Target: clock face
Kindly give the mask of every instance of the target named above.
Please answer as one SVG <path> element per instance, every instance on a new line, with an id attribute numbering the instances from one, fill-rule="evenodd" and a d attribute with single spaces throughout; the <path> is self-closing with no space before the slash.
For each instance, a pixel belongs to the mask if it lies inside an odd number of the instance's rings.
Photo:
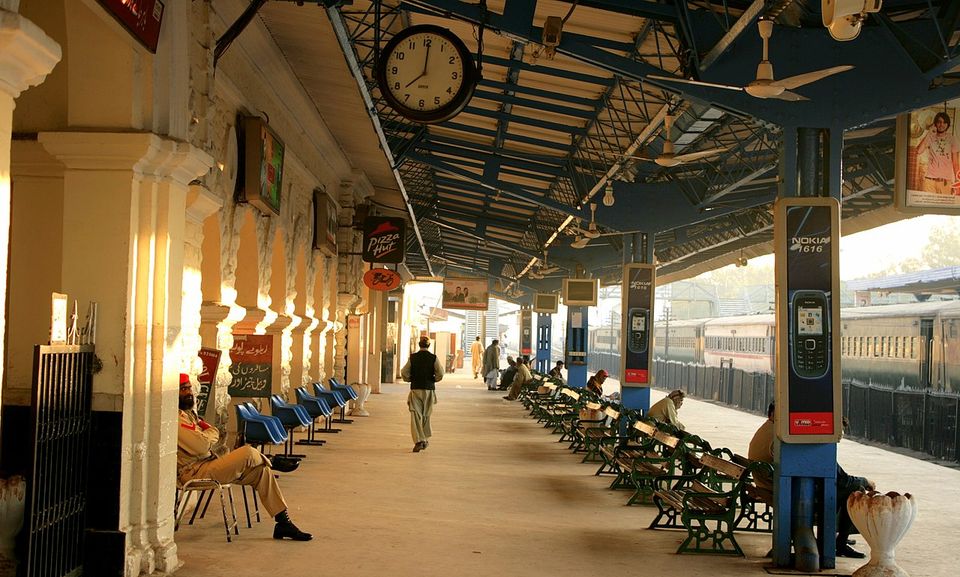
<path id="1" fill-rule="evenodd" d="M 472 95 L 475 80 L 472 59 L 461 41 L 447 30 L 436 26 L 425 25 L 409 28 L 394 36 L 385 48 L 378 66 L 378 80 L 383 96 L 399 113 L 413 120 L 424 122 L 437 122 L 452 117 L 464 107 Z"/>

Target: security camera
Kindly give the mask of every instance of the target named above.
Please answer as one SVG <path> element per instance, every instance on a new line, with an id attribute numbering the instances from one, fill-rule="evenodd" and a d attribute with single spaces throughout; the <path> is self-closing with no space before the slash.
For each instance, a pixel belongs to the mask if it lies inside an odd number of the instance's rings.
<path id="1" fill-rule="evenodd" d="M 859 35 L 862 24 L 868 13 L 877 13 L 881 10 L 882 0 L 822 0 L 822 23 L 828 30 L 832 38 L 838 41 L 847 41 L 855 39 Z"/>

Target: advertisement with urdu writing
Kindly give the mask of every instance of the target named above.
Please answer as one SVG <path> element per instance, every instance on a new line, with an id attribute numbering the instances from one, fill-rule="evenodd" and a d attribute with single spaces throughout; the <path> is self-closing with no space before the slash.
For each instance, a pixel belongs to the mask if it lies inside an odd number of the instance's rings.
<path id="1" fill-rule="evenodd" d="M 917 213 L 960 214 L 960 129 L 957 125 L 959 99 L 935 106 L 919 109 L 899 117 L 897 123 L 895 187 L 897 209 L 903 212 Z"/>
<path id="2" fill-rule="evenodd" d="M 626 336 L 621 344 L 623 386 L 648 387 L 652 385 L 651 372 L 651 360 L 653 329 L 653 318 L 655 291 L 655 265 L 635 263 L 624 266 L 622 294 L 622 334 Z"/>
<path id="3" fill-rule="evenodd" d="M 487 310 L 489 301 L 488 282 L 487 278 L 446 278 L 443 285 L 442 308 L 449 309 Z"/>
<path id="4" fill-rule="evenodd" d="M 216 379 L 221 353 L 220 349 L 205 348 L 201 348 L 198 354 L 201 360 L 202 368 L 200 373 L 197 377 L 199 388 L 196 396 L 197 412 L 202 419 L 205 416 L 211 388 Z"/>
<path id="5" fill-rule="evenodd" d="M 273 346 L 273 335 L 234 335 L 234 343 L 230 351 L 231 365 L 229 371 L 232 377 L 228 390 L 229 395 L 239 397 L 269 397 L 272 392 Z"/>
<path id="6" fill-rule="evenodd" d="M 777 380 L 787 385 L 778 388 L 777 423 L 781 438 L 794 442 L 827 442 L 839 439 L 840 387 L 835 333 L 839 316 L 837 299 L 837 236 L 839 209 L 837 202 L 830 198 L 789 198 L 778 201 L 776 226 L 780 228 L 777 247 L 778 287 L 777 326 L 778 330 Z"/>

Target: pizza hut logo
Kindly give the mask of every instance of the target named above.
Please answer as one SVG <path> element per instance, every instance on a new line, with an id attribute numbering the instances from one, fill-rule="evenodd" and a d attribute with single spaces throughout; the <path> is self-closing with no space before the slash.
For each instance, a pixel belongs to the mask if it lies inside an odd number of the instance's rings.
<path id="1" fill-rule="evenodd" d="M 405 237 L 405 223 L 404 219 L 381 217 L 368 217 L 364 223 L 364 236 L 363 261 L 373 263 L 398 263 L 403 261 L 403 245 Z"/>

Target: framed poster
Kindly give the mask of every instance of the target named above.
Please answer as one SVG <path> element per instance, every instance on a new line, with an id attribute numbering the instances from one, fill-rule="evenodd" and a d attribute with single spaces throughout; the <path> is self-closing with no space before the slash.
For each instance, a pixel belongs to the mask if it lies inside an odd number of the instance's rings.
<path id="1" fill-rule="evenodd" d="M 313 248 L 318 249 L 328 256 L 336 257 L 338 253 L 337 245 L 338 219 L 338 207 L 326 192 L 321 188 L 316 188 L 314 192 L 314 213 Z"/>
<path id="2" fill-rule="evenodd" d="M 197 377 L 199 388 L 196 396 L 197 408 L 197 412 L 200 417 L 204 419 L 212 385 L 215 381 L 221 355 L 220 349 L 206 348 L 201 348 L 198 354 L 201 360 L 202 368 L 200 373 Z"/>
<path id="3" fill-rule="evenodd" d="M 897 121 L 895 179 L 895 205 L 898 211 L 916 214 L 960 214 L 960 132 L 958 112 L 960 100 L 955 100 L 932 107 L 923 108 L 898 116 Z"/>
<path id="4" fill-rule="evenodd" d="M 237 202 L 252 204 L 266 214 L 279 214 L 281 206 L 282 182 L 285 146 L 260 117 L 239 117 L 238 122 L 238 134 L 241 141 L 239 160 L 240 165 L 237 195 Z"/>
<path id="5" fill-rule="evenodd" d="M 449 309 L 487 310 L 489 298 L 488 280 L 484 278 L 446 278 L 443 285 L 442 308 Z"/>
<path id="6" fill-rule="evenodd" d="M 269 397 L 272 392 L 273 346 L 273 335 L 234 335 L 234 343 L 230 351 L 231 365 L 229 371 L 232 377 L 228 390 L 229 395 L 239 397 Z"/>

